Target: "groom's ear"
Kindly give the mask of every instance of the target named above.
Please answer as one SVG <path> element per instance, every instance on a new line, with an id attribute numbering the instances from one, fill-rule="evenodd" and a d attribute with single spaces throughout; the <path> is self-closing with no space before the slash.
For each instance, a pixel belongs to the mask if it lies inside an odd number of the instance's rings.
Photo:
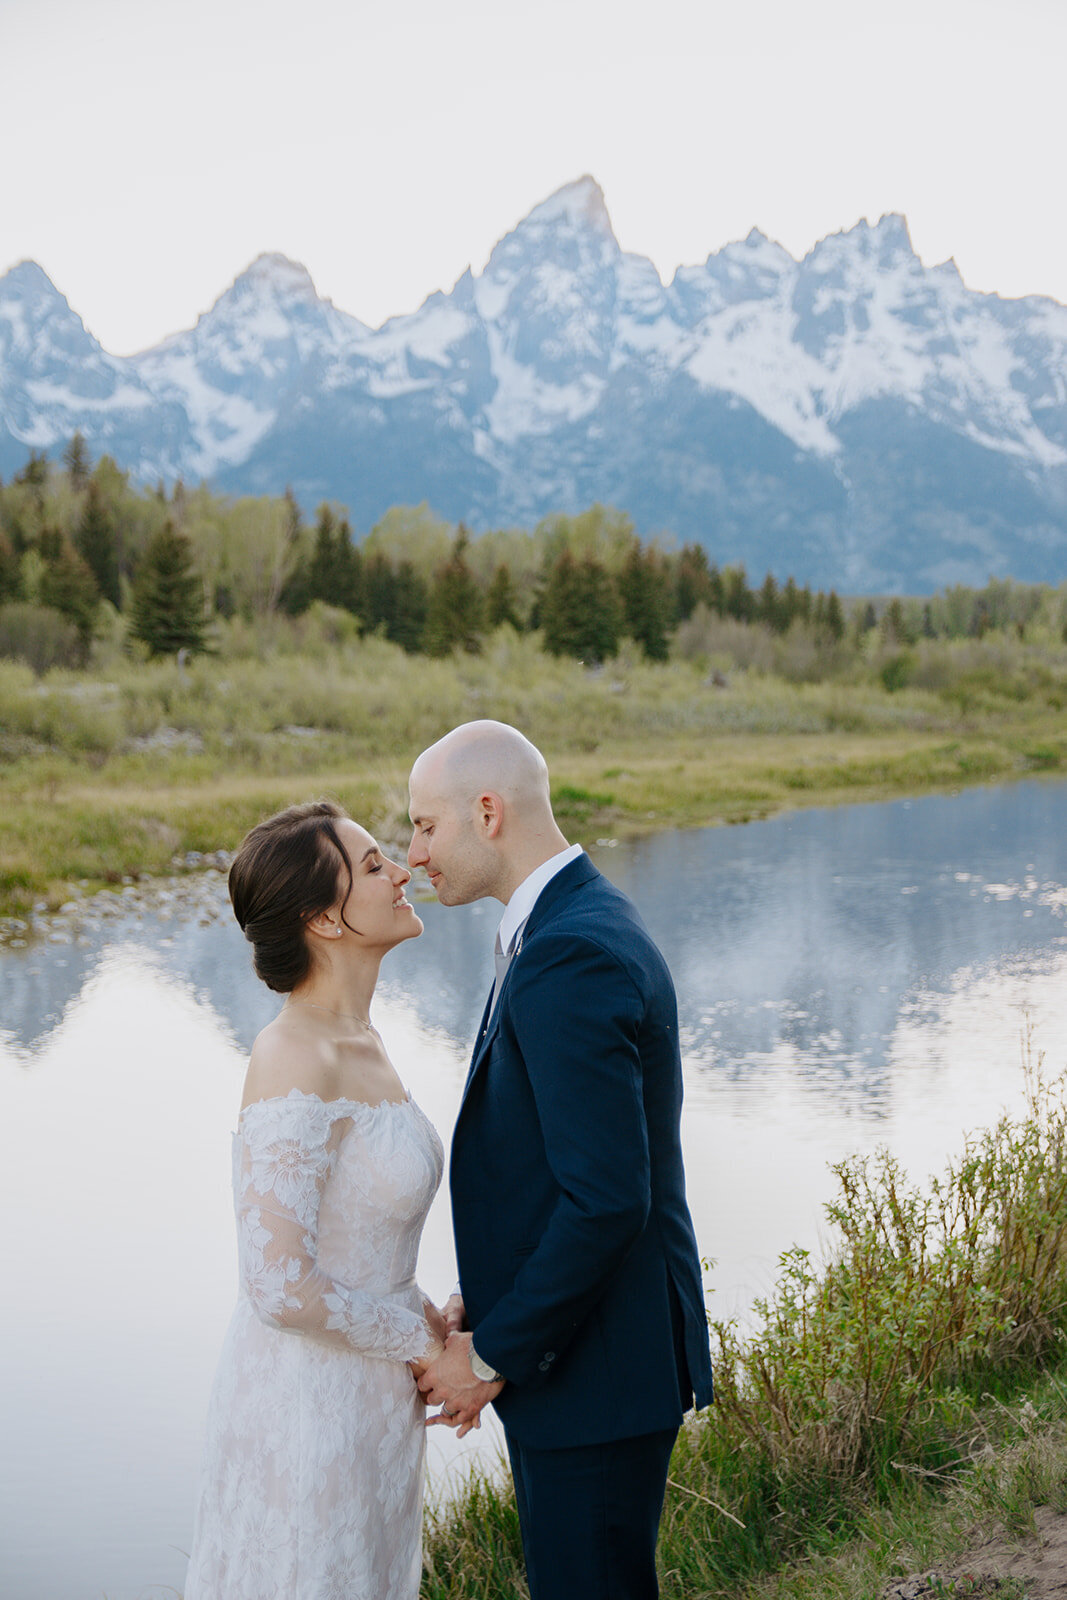
<path id="1" fill-rule="evenodd" d="M 485 837 L 494 838 L 499 834 L 503 819 L 504 805 L 501 795 L 492 791 L 485 791 L 479 795 L 477 805 L 478 819 Z"/>

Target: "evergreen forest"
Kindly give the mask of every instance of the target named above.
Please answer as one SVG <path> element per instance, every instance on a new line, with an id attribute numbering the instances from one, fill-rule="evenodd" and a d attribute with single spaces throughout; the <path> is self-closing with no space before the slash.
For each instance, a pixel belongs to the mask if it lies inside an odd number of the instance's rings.
<path id="1" fill-rule="evenodd" d="M 426 506 L 392 508 L 362 539 L 355 538 L 344 508 L 323 504 L 309 523 L 292 497 L 228 499 L 203 486 L 143 489 L 106 456 L 94 463 L 76 434 L 57 463 L 34 451 L 8 484 L 0 483 L 0 657 L 24 661 L 37 671 L 88 666 L 96 653 L 120 650 L 136 659 L 213 652 L 269 620 L 275 628 L 327 607 L 361 636 L 378 635 L 415 655 L 477 654 L 501 626 L 536 635 L 544 652 L 596 664 L 613 659 L 627 639 L 650 662 L 700 654 L 726 668 L 766 670 L 802 680 L 834 676 L 859 653 L 872 657 L 887 690 L 905 686 L 915 670 L 914 646 L 924 639 L 982 638 L 990 630 L 1013 630 L 1019 639 L 1037 619 L 1064 637 L 1067 597 L 1044 586 L 993 581 L 983 590 L 956 588 L 927 600 L 843 599 L 770 574 L 751 583 L 742 560 L 719 569 L 696 542 L 679 546 L 669 536 L 642 542 L 625 512 L 596 504 L 580 514 L 547 516 L 532 529 L 496 529 L 471 538 L 464 526 L 443 522 Z"/>

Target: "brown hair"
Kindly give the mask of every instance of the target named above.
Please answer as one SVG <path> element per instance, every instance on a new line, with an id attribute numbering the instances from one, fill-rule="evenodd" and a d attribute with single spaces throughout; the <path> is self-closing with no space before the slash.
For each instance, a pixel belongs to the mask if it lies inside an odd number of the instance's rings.
<path id="1" fill-rule="evenodd" d="M 304 931 L 307 920 L 347 897 L 353 886 L 352 866 L 334 824 L 348 814 L 333 801 L 319 800 L 292 806 L 251 828 L 239 847 L 227 877 L 235 917 L 253 948 L 253 966 L 258 977 L 274 992 L 289 993 L 306 979 L 311 969 L 311 955 Z M 347 873 L 347 890 L 342 895 L 340 887 Z"/>

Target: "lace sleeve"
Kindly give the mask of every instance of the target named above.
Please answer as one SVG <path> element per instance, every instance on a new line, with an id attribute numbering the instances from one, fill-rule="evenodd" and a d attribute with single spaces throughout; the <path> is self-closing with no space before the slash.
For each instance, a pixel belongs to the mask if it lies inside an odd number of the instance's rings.
<path id="1" fill-rule="evenodd" d="M 341 1284 L 331 1278 L 317 1265 L 316 1248 L 320 1202 L 345 1128 L 345 1114 L 327 1102 L 303 1098 L 299 1101 L 275 1100 L 255 1103 L 243 1112 L 235 1144 L 235 1179 L 239 1268 L 242 1286 L 259 1318 L 271 1326 L 385 1359 L 404 1361 L 426 1354 L 432 1340 L 423 1317 L 397 1303 Z"/>

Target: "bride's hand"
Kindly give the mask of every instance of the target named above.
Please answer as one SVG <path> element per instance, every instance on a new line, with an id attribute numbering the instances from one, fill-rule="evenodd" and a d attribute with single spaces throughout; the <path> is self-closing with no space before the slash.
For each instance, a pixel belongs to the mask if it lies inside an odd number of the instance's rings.
<path id="1" fill-rule="evenodd" d="M 481 1429 L 481 1412 L 479 1411 L 472 1419 L 463 1423 L 457 1428 L 456 1435 L 457 1439 L 462 1439 L 471 1429 Z"/>
<path id="2" fill-rule="evenodd" d="M 431 1336 L 443 1346 L 447 1341 L 450 1330 L 446 1321 L 445 1314 L 429 1300 L 424 1300 L 423 1307 L 424 1316 Z"/>
<path id="3" fill-rule="evenodd" d="M 423 1312 L 428 1334 L 427 1348 L 421 1356 L 412 1360 L 407 1363 L 413 1375 L 415 1382 L 434 1364 L 443 1352 L 448 1332 L 442 1313 L 431 1301 L 423 1299 Z"/>
<path id="4" fill-rule="evenodd" d="M 413 1380 L 417 1386 L 419 1378 L 435 1363 L 443 1352 L 444 1344 L 434 1338 L 422 1356 L 409 1360 L 407 1364 L 413 1376 Z M 419 1398 L 426 1404 L 426 1397 L 419 1390 Z"/>

